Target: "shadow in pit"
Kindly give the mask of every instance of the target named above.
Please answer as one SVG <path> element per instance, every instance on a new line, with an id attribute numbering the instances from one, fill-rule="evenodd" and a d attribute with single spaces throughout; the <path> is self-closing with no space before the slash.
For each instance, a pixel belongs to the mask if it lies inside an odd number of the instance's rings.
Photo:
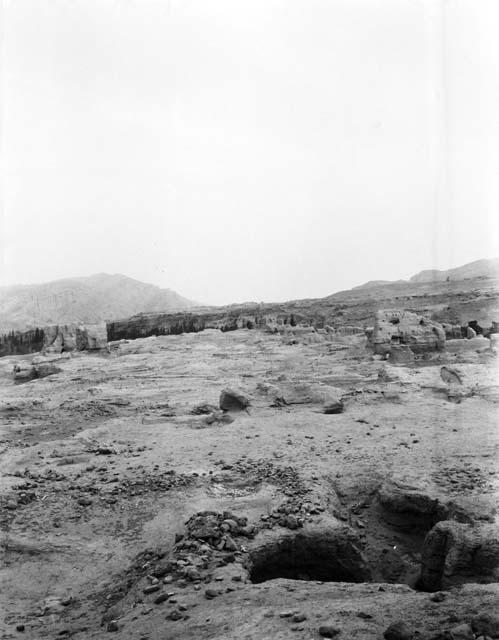
<path id="1" fill-rule="evenodd" d="M 355 543 L 356 541 L 348 530 L 343 529 L 339 532 L 335 530 L 315 532 L 302 532 L 292 535 L 287 535 L 262 545 L 250 551 L 247 566 L 250 580 L 255 584 L 278 578 L 301 580 L 314 580 L 328 582 L 371 582 L 371 572 L 363 555 Z"/>

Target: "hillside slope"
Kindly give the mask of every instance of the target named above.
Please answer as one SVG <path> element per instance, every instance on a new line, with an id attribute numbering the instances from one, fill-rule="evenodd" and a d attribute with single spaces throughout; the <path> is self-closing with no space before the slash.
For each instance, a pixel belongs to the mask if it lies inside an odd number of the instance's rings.
<path id="1" fill-rule="evenodd" d="M 144 311 L 171 311 L 192 308 L 196 304 L 173 291 L 138 281 L 123 275 L 96 274 L 92 276 L 59 280 L 44 284 L 11 286 L 0 288 L 0 331 L 21 330 L 31 327 L 75 322 L 94 323 L 122 318 Z"/>

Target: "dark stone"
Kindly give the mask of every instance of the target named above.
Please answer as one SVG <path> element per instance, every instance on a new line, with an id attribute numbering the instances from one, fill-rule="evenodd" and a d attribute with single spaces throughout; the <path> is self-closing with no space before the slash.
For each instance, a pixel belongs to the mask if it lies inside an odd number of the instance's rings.
<path id="1" fill-rule="evenodd" d="M 160 585 L 158 584 L 154 584 L 148 586 L 143 589 L 143 593 L 146 594 L 150 594 L 156 592 L 160 590 Z"/>
<path id="2" fill-rule="evenodd" d="M 336 401 L 338 402 L 333 402 L 326 405 L 324 407 L 323 413 L 328 415 L 333 414 L 338 414 L 343 413 L 344 409 L 344 405 L 342 401 Z"/>
<path id="3" fill-rule="evenodd" d="M 162 593 L 154 599 L 154 604 L 160 604 L 166 601 L 169 597 L 167 593 Z"/>
<path id="4" fill-rule="evenodd" d="M 295 623 L 299 623 L 304 621 L 307 620 L 307 615 L 302 613 L 298 613 L 293 616 L 292 621 Z"/>
<path id="5" fill-rule="evenodd" d="M 241 411 L 247 408 L 250 403 L 248 398 L 243 394 L 230 389 L 226 389 L 221 392 L 219 404 L 220 408 L 225 411 Z"/>
<path id="6" fill-rule="evenodd" d="M 207 415 L 212 413 L 218 411 L 218 408 L 216 406 L 206 403 L 202 404 L 200 404 L 196 406 L 191 410 L 191 414 L 196 415 Z"/>
<path id="7" fill-rule="evenodd" d="M 333 638 L 337 636 L 341 631 L 340 629 L 332 625 L 323 625 L 319 627 L 319 635 L 325 638 Z"/>
<path id="8" fill-rule="evenodd" d="M 78 499 L 77 501 L 79 505 L 84 506 L 89 506 L 91 505 L 93 501 L 89 498 L 84 496 L 79 498 Z"/>
<path id="9" fill-rule="evenodd" d="M 411 640 L 414 636 L 414 631 L 408 626 L 406 622 L 401 620 L 393 623 L 385 630 L 384 635 L 385 640 Z"/>

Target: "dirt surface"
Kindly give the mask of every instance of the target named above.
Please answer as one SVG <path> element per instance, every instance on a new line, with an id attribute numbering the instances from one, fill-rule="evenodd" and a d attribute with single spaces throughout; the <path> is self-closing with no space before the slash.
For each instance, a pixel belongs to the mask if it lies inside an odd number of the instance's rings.
<path id="1" fill-rule="evenodd" d="M 499 397 L 496 363 L 493 353 L 454 355 L 411 367 L 392 366 L 367 353 L 364 336 L 285 345 L 281 337 L 247 329 L 226 333 L 210 330 L 195 334 L 144 339 L 121 343 L 108 355 L 75 354 L 56 363 L 62 373 L 14 386 L 10 370 L 21 358 L 0 358 L 0 524 L 2 638 L 108 637 L 145 639 L 319 638 L 319 627 L 333 626 L 343 638 L 380 638 L 390 623 L 402 619 L 424 637 L 432 637 L 494 610 L 499 592 L 494 577 L 472 575 L 438 594 L 416 590 L 424 536 L 440 518 L 472 524 L 495 525 L 498 482 L 497 404 Z M 218 412 L 220 393 L 231 388 L 249 399 L 249 407 L 240 411 Z M 455 387 L 441 378 L 442 362 L 458 369 L 462 385 Z M 408 510 L 397 506 L 415 492 L 432 507 Z"/>

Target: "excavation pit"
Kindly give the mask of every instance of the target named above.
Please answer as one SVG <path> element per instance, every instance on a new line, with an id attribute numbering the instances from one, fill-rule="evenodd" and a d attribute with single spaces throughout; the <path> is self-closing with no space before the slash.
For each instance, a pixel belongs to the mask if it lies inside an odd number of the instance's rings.
<path id="1" fill-rule="evenodd" d="M 280 578 L 329 582 L 347 582 L 358 583 L 371 581 L 371 572 L 364 557 L 356 543 L 358 542 L 352 532 L 344 530 L 334 531 L 302 532 L 292 535 L 286 535 L 265 544 L 251 551 L 248 566 L 250 580 L 254 583 L 260 583 L 270 580 Z"/>

